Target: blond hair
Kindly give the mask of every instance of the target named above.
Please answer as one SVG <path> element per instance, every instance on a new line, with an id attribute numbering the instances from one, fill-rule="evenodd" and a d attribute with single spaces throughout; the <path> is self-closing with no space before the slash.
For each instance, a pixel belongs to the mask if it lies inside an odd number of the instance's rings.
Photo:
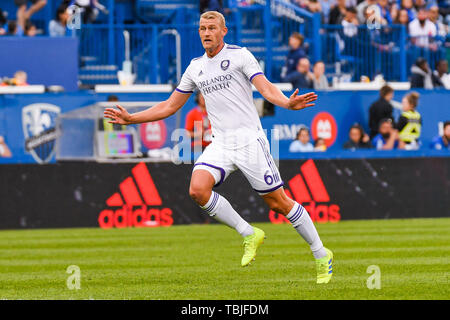
<path id="1" fill-rule="evenodd" d="M 407 99 L 409 103 L 412 107 L 414 110 L 417 107 L 419 98 L 420 98 L 420 94 L 417 92 L 413 91 L 406 95 L 406 99 Z"/>
<path id="2" fill-rule="evenodd" d="M 200 21 L 202 19 L 218 19 L 220 23 L 223 27 L 226 27 L 226 24 L 224 16 L 219 12 L 215 11 L 206 11 L 208 12 L 204 12 L 200 17 Z"/>

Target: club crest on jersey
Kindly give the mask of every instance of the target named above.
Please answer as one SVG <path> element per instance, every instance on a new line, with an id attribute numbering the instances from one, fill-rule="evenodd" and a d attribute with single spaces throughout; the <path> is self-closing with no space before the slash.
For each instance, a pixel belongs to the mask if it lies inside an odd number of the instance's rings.
<path id="1" fill-rule="evenodd" d="M 221 68 L 223 71 L 227 70 L 230 64 L 230 60 L 223 60 L 221 63 Z"/>
<path id="2" fill-rule="evenodd" d="M 25 140 L 25 148 L 27 152 L 29 152 L 38 163 L 46 163 L 50 161 L 54 153 L 54 149 L 56 136 L 56 130 L 55 125 L 57 116 L 60 114 L 60 107 L 51 104 L 43 103 L 37 103 L 26 106 L 22 110 L 22 123 Z"/>

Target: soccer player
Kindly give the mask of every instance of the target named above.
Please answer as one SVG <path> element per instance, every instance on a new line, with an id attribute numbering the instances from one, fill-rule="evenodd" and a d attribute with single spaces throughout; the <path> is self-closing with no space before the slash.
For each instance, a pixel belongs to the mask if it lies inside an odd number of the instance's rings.
<path id="1" fill-rule="evenodd" d="M 309 214 L 303 206 L 288 197 L 284 191 L 279 172 L 269 151 L 269 143 L 263 131 L 252 97 L 252 83 L 263 97 L 275 105 L 292 110 L 300 110 L 314 105 L 317 95 L 311 92 L 303 95 L 298 95 L 298 89 L 288 98 L 265 77 L 256 59 L 247 49 L 224 43 L 224 36 L 228 33 L 223 15 L 215 11 L 207 11 L 200 16 L 199 33 L 205 52 L 203 56 L 193 59 L 187 68 L 178 86 L 167 100 L 143 111 L 130 114 L 121 106 L 105 109 L 104 114 L 112 123 L 125 124 L 134 124 L 160 120 L 170 116 L 183 106 L 196 87 L 205 99 L 212 130 L 212 142 L 194 164 L 189 191 L 191 198 L 212 217 L 234 229 L 244 238 L 244 254 L 241 261 L 241 266 L 246 266 L 255 258 L 258 247 L 262 244 L 265 237 L 264 231 L 249 224 L 233 209 L 227 199 L 213 191 L 213 187 L 222 183 L 230 173 L 238 169 L 242 172 L 256 192 L 260 194 L 269 207 L 276 212 L 284 215 L 310 247 L 316 262 L 317 283 L 328 283 L 332 275 L 333 253 L 324 247 Z"/>

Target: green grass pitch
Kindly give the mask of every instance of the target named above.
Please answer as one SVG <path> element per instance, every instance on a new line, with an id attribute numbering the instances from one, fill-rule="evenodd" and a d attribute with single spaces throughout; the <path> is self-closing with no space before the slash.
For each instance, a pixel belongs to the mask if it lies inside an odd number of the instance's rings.
<path id="1" fill-rule="evenodd" d="M 233 230 L 221 225 L 202 225 L 176 226 L 168 228 L 100 229 L 72 229 L 0 231 L 0 299 L 450 299 L 450 218 L 432 219 L 381 220 L 363 221 L 345 221 L 334 224 L 318 224 L 317 228 L 325 245 L 335 252 L 334 276 L 328 285 L 315 285 L 315 264 L 307 245 L 290 225 L 254 224 L 265 230 L 267 238 L 259 250 L 256 260 L 247 268 L 240 267 L 240 261 L 243 251 L 241 237 Z M 67 276 L 66 270 L 69 265 L 78 265 L 81 271 L 81 289 L 69 290 L 66 285 Z M 377 265 L 381 272 L 381 289 L 368 289 L 366 283 L 370 275 L 366 269 L 371 265 Z"/>

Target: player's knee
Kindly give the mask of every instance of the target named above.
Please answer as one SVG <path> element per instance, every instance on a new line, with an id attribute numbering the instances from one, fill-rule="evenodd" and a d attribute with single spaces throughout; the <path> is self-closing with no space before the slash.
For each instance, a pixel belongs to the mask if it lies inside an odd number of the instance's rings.
<path id="1" fill-rule="evenodd" d="M 193 183 L 191 183 L 189 190 L 189 194 L 190 196 L 196 203 L 201 204 L 202 204 L 208 201 L 207 196 L 208 198 L 208 189 L 205 187 L 201 185 Z"/>

